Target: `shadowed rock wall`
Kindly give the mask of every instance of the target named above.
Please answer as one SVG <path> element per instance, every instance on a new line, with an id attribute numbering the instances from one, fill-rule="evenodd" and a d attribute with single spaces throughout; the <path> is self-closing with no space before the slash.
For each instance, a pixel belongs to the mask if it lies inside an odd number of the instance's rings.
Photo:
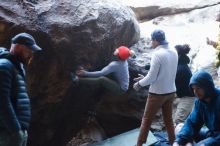
<path id="1" fill-rule="evenodd" d="M 15 0 L 13 1 L 1 1 L 0 6 L 0 45 L 9 48 L 11 37 L 20 32 L 27 32 L 31 34 L 35 37 L 37 44 L 44 49 L 42 52 L 35 55 L 33 62 L 27 70 L 28 91 L 31 99 L 32 109 L 32 119 L 29 131 L 29 146 L 61 146 L 66 144 L 72 137 L 80 129 L 87 119 L 87 111 L 96 100 L 92 98 L 97 94 L 97 90 L 90 87 L 74 87 L 71 83 L 70 72 L 75 70 L 78 65 L 83 65 L 91 70 L 101 68 L 111 60 L 113 49 L 121 45 L 130 46 L 138 41 L 140 36 L 138 24 L 131 9 L 122 5 L 116 1 L 110 0 L 105 0 L 101 1 L 97 0 L 48 0 L 36 1 L 32 0 L 26 1 Z"/>

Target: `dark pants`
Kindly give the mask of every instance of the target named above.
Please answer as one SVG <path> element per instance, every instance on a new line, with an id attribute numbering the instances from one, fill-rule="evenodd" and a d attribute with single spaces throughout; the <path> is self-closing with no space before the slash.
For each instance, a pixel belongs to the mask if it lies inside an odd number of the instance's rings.
<path id="1" fill-rule="evenodd" d="M 151 124 L 157 112 L 161 107 L 162 109 L 163 118 L 168 135 L 169 141 L 172 144 L 174 142 L 175 138 L 174 130 L 174 126 L 172 118 L 172 109 L 173 101 L 175 97 L 175 93 L 171 93 L 173 94 L 163 95 L 153 95 L 149 94 L 149 96 L 148 96 L 142 121 L 140 129 L 140 133 L 139 133 L 137 145 L 140 146 L 147 141 L 148 132 L 149 132 Z"/>
<path id="2" fill-rule="evenodd" d="M 79 78 L 79 82 L 80 84 L 84 84 L 98 87 L 102 87 L 108 91 L 111 93 L 109 94 L 119 95 L 123 95 L 121 94 L 125 93 L 125 91 L 121 89 L 120 85 L 115 81 L 103 76 L 102 77 L 94 78 Z"/>
<path id="3" fill-rule="evenodd" d="M 21 130 L 18 132 L 16 132 L 12 134 L 10 134 L 6 131 L 0 129 L 1 130 L 0 133 L 0 146 L 26 146 L 27 140 L 28 134 L 27 136 L 27 131 L 25 130 L 23 130 L 25 131 Z"/>
<path id="4" fill-rule="evenodd" d="M 220 133 L 218 132 L 219 133 L 211 132 L 210 132 L 208 128 L 204 127 L 200 130 L 200 131 L 196 138 L 195 139 L 196 143 L 195 146 L 199 146 L 203 144 L 205 145 L 203 146 L 220 146 L 220 140 L 218 140 L 214 137 L 216 136 Z"/>

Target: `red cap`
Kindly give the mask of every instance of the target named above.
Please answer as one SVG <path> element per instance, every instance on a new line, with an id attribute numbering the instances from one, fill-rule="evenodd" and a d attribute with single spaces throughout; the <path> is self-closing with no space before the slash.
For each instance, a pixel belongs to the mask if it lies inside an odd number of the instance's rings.
<path id="1" fill-rule="evenodd" d="M 125 60 L 129 58 L 130 56 L 130 51 L 127 47 L 123 46 L 119 46 L 121 47 L 117 48 L 118 50 L 118 55 L 120 59 Z"/>

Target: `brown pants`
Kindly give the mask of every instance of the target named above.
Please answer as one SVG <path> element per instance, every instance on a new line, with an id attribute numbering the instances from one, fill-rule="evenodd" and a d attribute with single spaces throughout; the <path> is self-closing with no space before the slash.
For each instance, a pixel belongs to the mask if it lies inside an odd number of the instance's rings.
<path id="1" fill-rule="evenodd" d="M 157 112 L 160 108 L 162 108 L 162 112 L 163 118 L 168 135 L 169 141 L 171 145 L 174 142 L 175 138 L 174 130 L 174 126 L 172 118 L 172 107 L 173 101 L 175 97 L 175 93 L 170 93 L 172 94 L 164 95 L 155 95 L 149 94 L 148 97 L 145 108 L 144 114 L 143 116 L 138 139 L 138 143 L 142 145 L 144 143 L 146 143 L 149 130 L 153 120 Z"/>

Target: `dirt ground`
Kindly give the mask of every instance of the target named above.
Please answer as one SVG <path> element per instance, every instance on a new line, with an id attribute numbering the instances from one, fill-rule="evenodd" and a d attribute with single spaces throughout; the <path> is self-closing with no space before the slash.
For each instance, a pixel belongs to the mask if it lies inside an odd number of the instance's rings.
<path id="1" fill-rule="evenodd" d="M 97 142 L 92 140 L 92 139 L 87 138 L 83 139 L 79 137 L 75 137 L 70 141 L 69 142 L 66 146 L 87 146 L 85 145 L 89 144 Z"/>

